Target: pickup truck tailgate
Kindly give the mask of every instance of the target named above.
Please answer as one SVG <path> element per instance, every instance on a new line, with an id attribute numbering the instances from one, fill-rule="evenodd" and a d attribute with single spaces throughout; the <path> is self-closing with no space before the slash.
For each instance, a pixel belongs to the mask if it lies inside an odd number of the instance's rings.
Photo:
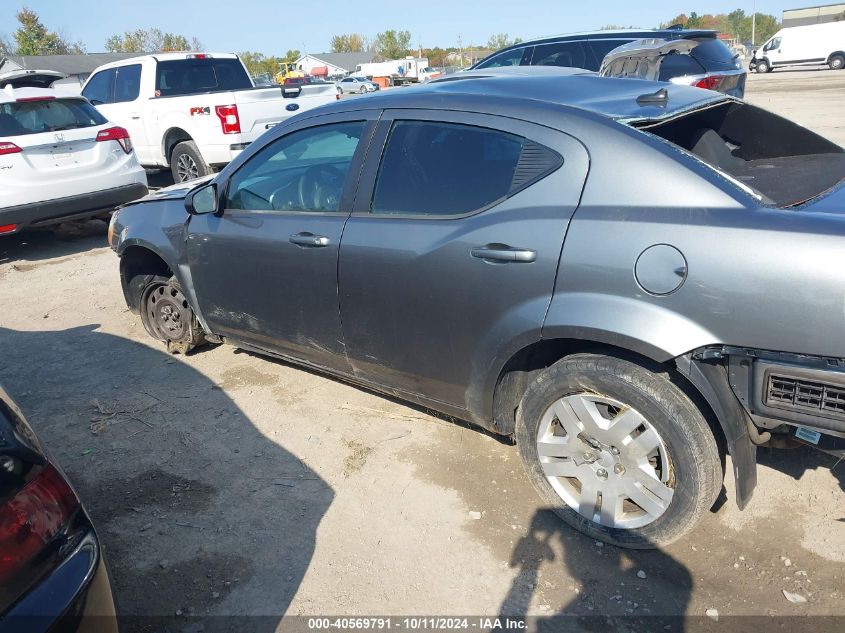
<path id="1" fill-rule="evenodd" d="M 293 88 L 266 88 L 234 92 L 237 105 L 243 142 L 252 142 L 268 129 L 291 116 L 318 106 L 333 102 L 337 99 L 337 89 L 333 84 L 309 85 Z M 284 99 L 279 99 L 284 93 Z"/>

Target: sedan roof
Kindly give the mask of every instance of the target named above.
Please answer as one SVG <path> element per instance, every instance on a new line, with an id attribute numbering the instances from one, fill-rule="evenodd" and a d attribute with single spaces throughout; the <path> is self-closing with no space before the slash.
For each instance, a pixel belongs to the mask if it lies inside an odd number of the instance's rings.
<path id="1" fill-rule="evenodd" d="M 656 120 L 673 116 L 677 113 L 731 100 L 728 96 L 694 87 L 644 80 L 605 78 L 584 70 L 552 67 L 514 67 L 505 69 L 480 70 L 457 73 L 412 88 L 389 90 L 360 99 L 338 102 L 339 109 L 382 108 L 448 108 L 442 98 L 448 95 L 463 95 L 481 106 L 477 111 L 496 112 L 498 105 L 518 106 L 520 102 L 572 107 L 592 112 L 616 120 Z"/>

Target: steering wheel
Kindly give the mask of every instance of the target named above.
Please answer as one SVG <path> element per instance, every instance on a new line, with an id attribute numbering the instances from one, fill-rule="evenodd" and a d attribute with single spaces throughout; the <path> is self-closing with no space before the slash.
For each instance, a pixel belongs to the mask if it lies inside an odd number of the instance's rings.
<path id="1" fill-rule="evenodd" d="M 328 207 L 339 204 L 344 181 L 344 174 L 334 166 L 324 164 L 310 167 L 302 175 L 298 183 L 298 198 L 303 210 L 337 210 Z"/>

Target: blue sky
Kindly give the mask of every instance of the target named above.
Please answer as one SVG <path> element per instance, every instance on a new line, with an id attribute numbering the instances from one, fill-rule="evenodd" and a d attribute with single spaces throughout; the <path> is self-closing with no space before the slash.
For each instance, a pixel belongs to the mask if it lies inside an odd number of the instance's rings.
<path id="1" fill-rule="evenodd" d="M 544 35 L 595 29 L 607 24 L 652 27 L 683 12 L 718 13 L 740 8 L 750 13 L 754 1 L 688 0 L 683 2 L 630 0 L 571 1 L 563 0 L 474 0 L 428 0 L 412 2 L 397 0 L 317 0 L 313 2 L 273 0 L 86 0 L 0 0 L 0 33 L 9 36 L 16 27 L 15 13 L 24 5 L 38 12 L 47 27 L 85 44 L 89 52 L 102 51 L 108 35 L 136 28 L 157 28 L 199 38 L 207 50 L 234 51 L 255 50 L 269 55 L 280 54 L 291 48 L 314 53 L 328 51 L 331 36 L 338 33 L 359 32 L 370 37 L 386 29 L 410 30 L 414 46 L 457 46 L 459 34 L 465 44 L 485 44 L 490 34 L 502 32 L 525 39 Z M 812 4 L 802 0 L 787 2 L 757 0 L 757 10 L 781 17 L 783 9 Z"/>

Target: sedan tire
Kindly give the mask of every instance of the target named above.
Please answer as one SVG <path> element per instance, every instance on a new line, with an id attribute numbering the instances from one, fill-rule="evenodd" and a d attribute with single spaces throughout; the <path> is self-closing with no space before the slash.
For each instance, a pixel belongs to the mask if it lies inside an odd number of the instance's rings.
<path id="1" fill-rule="evenodd" d="M 518 449 L 528 475 L 541 497 L 566 523 L 594 539 L 622 547 L 646 549 L 667 545 L 691 530 L 713 505 L 722 487 L 722 464 L 715 437 L 702 413 L 666 373 L 656 373 L 624 359 L 592 354 L 578 354 L 566 358 L 543 370 L 527 390 L 518 410 L 516 432 Z"/>
<path id="2" fill-rule="evenodd" d="M 150 336 L 165 343 L 168 351 L 173 354 L 186 353 L 205 342 L 204 332 L 188 302 L 176 277 L 150 276 L 145 280 L 140 303 L 140 312 L 142 323 Z"/>

